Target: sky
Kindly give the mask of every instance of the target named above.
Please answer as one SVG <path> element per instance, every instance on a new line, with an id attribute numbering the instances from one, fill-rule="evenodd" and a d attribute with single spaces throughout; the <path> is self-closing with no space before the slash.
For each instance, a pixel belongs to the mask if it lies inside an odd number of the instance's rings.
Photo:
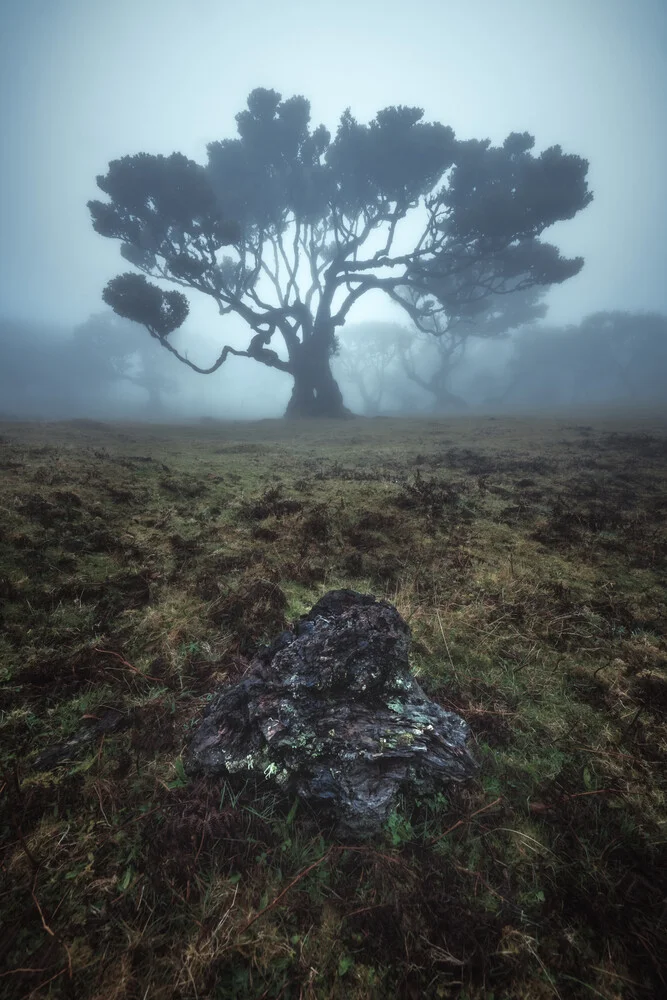
<path id="1" fill-rule="evenodd" d="M 594 202 L 573 220 L 555 226 L 544 235 L 567 255 L 584 255 L 587 264 L 578 276 L 549 293 L 549 322 L 571 322 L 600 309 L 667 310 L 667 200 L 665 196 L 667 65 L 667 1 L 663 0 L 437 0 L 256 0 L 251 4 L 213 0 L 1 0 L 0 103 L 2 122 L 0 206 L 0 315 L 75 325 L 102 308 L 101 291 L 108 279 L 126 268 L 117 243 L 94 233 L 85 202 L 100 195 L 95 180 L 112 159 L 128 154 L 181 152 L 203 164 L 208 142 L 236 135 L 234 118 L 255 86 L 274 88 L 285 97 L 301 93 L 311 101 L 313 121 L 334 130 L 341 113 L 348 105 L 357 119 L 368 122 L 382 106 L 402 104 L 423 106 L 426 118 L 453 126 L 458 138 L 487 138 L 500 143 L 510 130 L 534 133 L 537 151 L 554 144 L 588 159 Z M 221 322 L 214 310 L 193 300 L 190 320 L 203 344 L 219 340 Z M 392 308 L 370 296 L 354 314 L 354 321 L 388 317 Z"/>

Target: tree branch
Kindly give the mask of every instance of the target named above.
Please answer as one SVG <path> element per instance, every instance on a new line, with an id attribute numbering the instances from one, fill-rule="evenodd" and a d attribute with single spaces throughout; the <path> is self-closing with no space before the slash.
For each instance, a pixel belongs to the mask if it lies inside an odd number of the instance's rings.
<path id="1" fill-rule="evenodd" d="M 385 290 L 389 295 L 397 287 L 407 284 L 405 275 L 394 278 L 379 278 L 365 275 L 363 276 L 350 276 L 344 281 L 335 281 L 335 288 L 349 281 L 359 282 L 358 286 L 350 291 L 347 297 L 338 311 L 332 319 L 333 326 L 341 326 L 345 321 L 346 317 L 354 303 L 368 291 L 375 289 Z"/>
<path id="2" fill-rule="evenodd" d="M 207 368 L 200 367 L 183 355 L 169 343 L 166 337 L 160 336 L 153 328 L 146 326 L 149 332 L 162 346 L 176 357 L 181 362 L 200 374 L 211 374 L 220 368 L 225 362 L 229 355 L 252 358 L 277 369 L 287 373 L 291 371 L 289 364 L 280 360 L 275 352 L 264 349 L 261 344 L 257 343 L 257 336 L 252 339 L 249 349 L 244 351 L 236 349 L 228 345 L 225 346 L 213 365 Z M 266 334 L 258 334 L 263 341 Z M 274 333 L 275 327 L 271 331 L 269 338 Z"/>
<path id="3" fill-rule="evenodd" d="M 295 231 L 292 248 L 293 258 L 292 265 L 289 261 L 285 249 L 281 233 L 278 233 L 277 238 L 278 245 L 288 274 L 288 283 L 284 295 L 286 304 L 289 300 L 290 295 L 293 289 L 296 293 L 296 298 L 300 299 L 300 291 L 297 282 L 296 276 L 298 271 L 299 259 L 299 241 L 300 225 L 299 221 L 295 218 L 294 223 Z"/>

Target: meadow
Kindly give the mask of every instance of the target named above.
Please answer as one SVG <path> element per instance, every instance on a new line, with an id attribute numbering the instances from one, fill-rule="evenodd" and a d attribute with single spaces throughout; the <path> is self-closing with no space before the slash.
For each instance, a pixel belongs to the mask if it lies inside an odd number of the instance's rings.
<path id="1" fill-rule="evenodd" d="M 574 416 L 226 423 L 173 426 L 79 422 L 0 424 L 0 848 L 0 996 L 95 1000 L 201 998 L 539 1000 L 649 998 L 667 993 L 667 414 L 589 413 Z M 475 779 L 421 802 L 406 796 L 379 839 L 359 844 L 340 843 L 297 801 L 283 800 L 271 786 L 187 779 L 181 755 L 213 691 L 242 677 L 255 651 L 334 587 L 350 587 L 392 601 L 413 629 L 412 667 L 429 697 L 466 718 L 479 771 Z"/>

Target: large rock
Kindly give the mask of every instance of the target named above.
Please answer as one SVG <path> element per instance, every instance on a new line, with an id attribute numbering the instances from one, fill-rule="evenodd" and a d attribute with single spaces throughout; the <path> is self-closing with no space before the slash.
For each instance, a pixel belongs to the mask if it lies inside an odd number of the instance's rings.
<path id="1" fill-rule="evenodd" d="M 460 782 L 472 775 L 476 767 L 465 745 L 469 728 L 461 718 L 430 701 L 412 676 L 408 661 L 410 629 L 392 604 L 348 590 L 329 591 L 291 631 L 283 633 L 256 657 L 243 681 L 222 690 L 213 700 L 188 749 L 185 767 L 190 775 L 225 776 L 238 773 L 267 779 L 328 813 L 341 837 L 354 838 L 372 835 L 383 826 L 401 791 L 427 795 L 453 781 Z"/>

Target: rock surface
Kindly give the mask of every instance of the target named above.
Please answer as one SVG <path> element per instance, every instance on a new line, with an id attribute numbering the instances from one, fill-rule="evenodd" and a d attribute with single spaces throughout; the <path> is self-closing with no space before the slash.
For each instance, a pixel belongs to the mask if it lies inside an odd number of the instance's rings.
<path id="1" fill-rule="evenodd" d="M 270 781 L 327 813 L 335 822 L 339 837 L 361 838 L 377 833 L 388 818 L 400 792 L 429 795 L 452 781 L 460 782 L 472 775 L 476 766 L 465 745 L 469 729 L 462 719 L 429 700 L 411 674 L 408 658 L 411 640 L 409 628 L 392 604 L 348 590 L 329 591 L 291 631 L 285 632 L 256 656 L 243 681 L 222 690 L 212 701 L 188 749 L 185 768 L 190 775 L 225 776 L 238 773 Z"/>

